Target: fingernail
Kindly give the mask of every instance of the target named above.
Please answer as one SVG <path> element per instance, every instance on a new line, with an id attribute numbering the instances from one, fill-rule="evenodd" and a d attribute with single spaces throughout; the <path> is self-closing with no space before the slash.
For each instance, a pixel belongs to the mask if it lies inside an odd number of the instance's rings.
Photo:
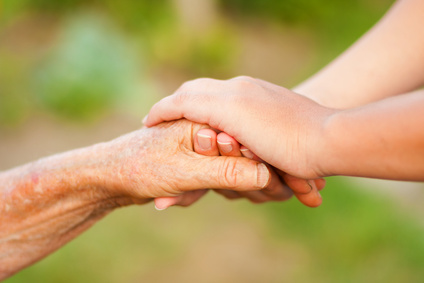
<path id="1" fill-rule="evenodd" d="M 166 209 L 168 207 L 162 208 L 158 208 L 155 204 L 155 209 L 159 211 L 162 211 Z"/>
<path id="2" fill-rule="evenodd" d="M 259 188 L 265 188 L 269 181 L 270 175 L 269 171 L 265 164 L 261 163 L 257 165 L 257 184 Z"/>
<path id="3" fill-rule="evenodd" d="M 223 153 L 227 153 L 231 152 L 233 148 L 231 143 L 223 143 L 218 141 L 219 146 L 221 150 Z"/>
<path id="4" fill-rule="evenodd" d="M 316 197 L 318 197 L 321 201 L 319 203 L 320 205 L 322 201 L 322 197 L 319 191 L 316 186 L 314 181 L 309 180 L 308 183 L 311 187 L 313 192 L 314 192 Z"/>
<path id="5" fill-rule="evenodd" d="M 315 186 L 315 184 L 312 185 L 311 180 L 307 180 L 307 185 L 309 186 L 310 190 L 308 193 L 313 190 L 313 189 Z"/>
<path id="6" fill-rule="evenodd" d="M 321 200 L 322 198 L 322 197 L 319 191 L 317 189 L 317 195 Z"/>
<path id="7" fill-rule="evenodd" d="M 248 148 L 242 148 L 244 147 L 240 148 L 240 150 L 243 156 L 250 159 L 253 159 L 254 155 Z"/>
<path id="8" fill-rule="evenodd" d="M 204 134 L 197 133 L 199 147 L 204 151 L 210 150 L 212 146 L 211 137 L 207 135 L 202 135 Z"/>
<path id="9" fill-rule="evenodd" d="M 147 115 L 142 119 L 142 123 L 145 124 L 148 118 L 148 115 Z"/>

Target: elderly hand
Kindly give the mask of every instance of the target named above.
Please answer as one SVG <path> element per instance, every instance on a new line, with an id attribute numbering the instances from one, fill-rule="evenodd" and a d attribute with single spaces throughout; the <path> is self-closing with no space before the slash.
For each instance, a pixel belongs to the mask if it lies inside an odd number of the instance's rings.
<path id="1" fill-rule="evenodd" d="M 270 181 L 270 172 L 264 164 L 244 158 L 228 157 L 210 157 L 199 155 L 193 151 L 193 134 L 200 130 L 203 126 L 184 120 L 162 124 L 157 127 L 135 131 L 111 141 L 49 157 L 0 173 L 0 281 L 54 251 L 84 231 L 115 208 L 126 205 L 145 203 L 156 197 L 178 196 L 185 192 L 207 188 L 224 188 L 239 191 L 259 190 L 267 186 Z"/>
<path id="2" fill-rule="evenodd" d="M 242 191 L 258 190 L 266 187 L 270 180 L 269 171 L 265 165 L 245 158 L 227 157 L 210 157 L 199 155 L 193 151 L 193 134 L 200 130 L 203 126 L 184 120 L 163 124 L 153 128 L 143 129 L 126 135 L 107 144 L 108 157 L 104 168 L 107 173 L 107 179 L 114 179 L 112 187 L 108 190 L 115 194 L 144 199 L 165 196 L 175 196 L 184 192 L 206 188 L 227 189 Z"/>

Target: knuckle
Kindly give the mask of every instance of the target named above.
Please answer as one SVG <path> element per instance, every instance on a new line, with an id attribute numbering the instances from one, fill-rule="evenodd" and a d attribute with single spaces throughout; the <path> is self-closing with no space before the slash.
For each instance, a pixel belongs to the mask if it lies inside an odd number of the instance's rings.
<path id="1" fill-rule="evenodd" d="M 178 91 L 185 90 L 192 88 L 195 85 L 196 81 L 197 80 L 190 80 L 185 82 L 178 88 L 177 92 Z"/>
<path id="2" fill-rule="evenodd" d="M 208 88 L 214 84 L 216 80 L 207 78 L 199 78 L 194 80 L 188 81 L 182 84 L 177 90 L 174 94 L 173 100 L 176 105 L 181 105 L 188 101 L 197 102 L 208 102 L 209 98 Z"/>
<path id="3" fill-rule="evenodd" d="M 248 91 L 257 86 L 256 82 L 251 78 L 250 77 L 246 77 L 242 76 L 244 77 L 238 77 L 232 81 L 231 81 L 233 89 L 235 90 L 235 93 L 242 94 L 246 94 Z"/>
<path id="4" fill-rule="evenodd" d="M 222 164 L 219 170 L 219 176 L 220 184 L 224 187 L 232 188 L 236 188 L 239 184 L 238 185 L 239 179 L 239 175 L 240 171 L 237 169 L 237 165 L 238 161 L 234 159 L 226 158 Z"/>
<path id="5" fill-rule="evenodd" d="M 233 78 L 233 80 L 248 81 L 255 81 L 256 79 L 250 76 L 242 75 L 240 76 L 236 76 L 238 77 Z"/>

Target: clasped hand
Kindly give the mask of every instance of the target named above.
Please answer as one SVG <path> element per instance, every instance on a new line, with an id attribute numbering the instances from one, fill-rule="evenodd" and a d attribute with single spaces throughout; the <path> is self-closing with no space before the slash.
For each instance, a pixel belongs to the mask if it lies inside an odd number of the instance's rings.
<path id="1" fill-rule="evenodd" d="M 196 122 L 209 125 L 216 131 L 203 130 L 198 133 L 195 140 L 195 152 L 210 155 L 243 156 L 266 162 L 272 167 L 272 180 L 268 187 L 260 192 L 241 192 L 217 191 L 229 198 L 246 197 L 254 202 L 261 202 L 271 200 L 285 200 L 293 192 L 300 201 L 308 206 L 318 206 L 322 203 L 319 191 L 326 185 L 322 177 L 327 175 L 319 160 L 319 155 L 323 151 L 326 120 L 330 119 L 335 111 L 321 106 L 309 99 L 282 87 L 261 80 L 248 77 L 238 77 L 229 80 L 199 79 L 184 83 L 173 95 L 166 97 L 152 107 L 144 122 L 149 128 L 164 121 L 170 121 L 184 118 Z M 197 196 L 184 195 L 173 199 L 156 199 L 156 205 L 161 208 L 176 204 L 188 205 L 197 200 Z M 201 145 L 208 142 L 204 139 L 210 139 L 211 146 L 203 150 Z"/>

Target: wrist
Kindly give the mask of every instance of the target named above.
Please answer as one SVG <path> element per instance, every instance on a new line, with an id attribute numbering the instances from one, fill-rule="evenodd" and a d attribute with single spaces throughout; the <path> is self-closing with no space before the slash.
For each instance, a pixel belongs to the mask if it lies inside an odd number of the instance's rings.
<path id="1" fill-rule="evenodd" d="M 79 182 L 76 188 L 70 188 L 81 190 L 81 188 L 88 188 L 94 199 L 106 206 L 114 207 L 118 207 L 136 203 L 140 204 L 148 202 L 149 200 L 139 198 L 135 195 L 129 193 L 129 189 L 135 186 L 140 190 L 142 175 L 137 173 L 128 171 L 128 164 L 131 163 L 130 159 L 137 154 L 134 146 L 119 142 L 120 138 L 104 143 L 96 144 L 86 148 L 81 149 L 74 163 L 78 164 L 76 170 L 71 168 L 72 171 L 76 171 L 76 173 L 71 179 L 78 179 Z M 136 175 L 136 179 L 133 183 L 131 177 L 132 174 Z"/>
<path id="2" fill-rule="evenodd" d="M 100 162 L 97 164 L 100 178 L 95 184 L 104 190 L 108 196 L 119 198 L 126 198 L 131 199 L 133 203 L 142 204 L 150 201 L 151 196 L 148 191 L 151 186 L 150 182 L 151 172 L 150 168 L 158 166 L 149 158 L 150 154 L 148 149 L 152 146 L 148 144 L 144 131 L 134 131 L 105 143 L 95 145 L 96 149 L 93 151 L 98 152 Z"/>
<path id="3" fill-rule="evenodd" d="M 308 162 L 314 170 L 315 178 L 328 177 L 328 176 L 337 175 L 337 170 L 334 169 L 334 162 L 337 157 L 335 150 L 334 137 L 336 135 L 334 126 L 335 120 L 338 120 L 342 111 L 340 110 L 333 109 L 322 107 L 320 118 L 318 120 L 317 130 L 315 136 L 310 141 L 309 149 L 310 147 Z"/>
<path id="4" fill-rule="evenodd" d="M 317 166 L 320 177 L 326 177 L 340 175 L 344 175 L 343 168 L 344 164 L 347 162 L 344 156 L 342 148 L 340 143 L 344 143 L 341 139 L 350 139 L 345 135 L 346 131 L 339 131 L 346 127 L 343 121 L 345 113 L 345 110 L 335 110 L 325 118 L 321 132 L 319 145 L 319 149 L 315 152 L 316 154 Z"/>

